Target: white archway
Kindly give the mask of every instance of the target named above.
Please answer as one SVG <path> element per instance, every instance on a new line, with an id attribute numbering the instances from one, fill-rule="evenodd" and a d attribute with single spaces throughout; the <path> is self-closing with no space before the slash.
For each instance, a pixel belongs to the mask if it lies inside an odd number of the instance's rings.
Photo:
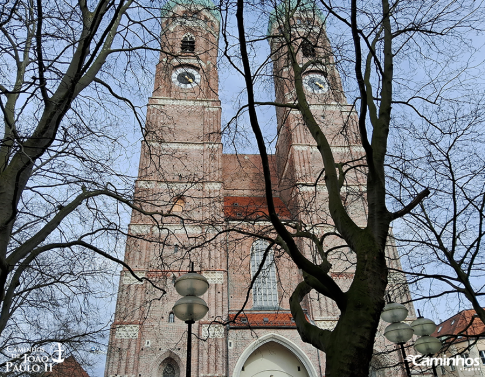
<path id="1" fill-rule="evenodd" d="M 288 350 L 301 362 L 309 376 L 310 377 L 318 377 L 317 373 L 315 369 L 306 354 L 294 343 L 282 336 L 274 333 L 270 333 L 265 335 L 258 339 L 248 346 L 240 356 L 235 366 L 232 377 L 240 377 L 241 371 L 248 358 L 259 348 L 263 345 L 270 342 L 274 342 L 282 346 Z"/>

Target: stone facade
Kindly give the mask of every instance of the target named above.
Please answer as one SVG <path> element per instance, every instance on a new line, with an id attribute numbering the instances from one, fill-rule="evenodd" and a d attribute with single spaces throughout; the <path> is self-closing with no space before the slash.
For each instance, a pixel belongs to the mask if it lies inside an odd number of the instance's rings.
<path id="1" fill-rule="evenodd" d="M 221 139 L 221 110 L 218 94 L 217 56 L 219 16 L 201 2 L 183 6 L 170 2 L 163 13 L 162 38 L 164 48 L 156 72 L 154 90 L 148 105 L 146 130 L 134 200 L 146 213 L 133 212 L 129 230 L 125 259 L 139 280 L 125 269 L 121 274 L 115 320 L 112 328 L 105 376 L 142 377 L 180 376 L 185 374 L 186 324 L 173 317 L 170 310 L 179 297 L 173 286 L 174 280 L 188 271 L 190 261 L 195 263 L 195 271 L 204 274 L 211 284 L 203 298 L 210 308 L 207 316 L 193 325 L 192 376 L 251 376 L 263 363 L 272 376 L 322 376 L 325 366 L 325 355 L 300 339 L 290 313 L 288 299 L 301 278 L 299 271 L 282 250 L 276 249 L 268 254 L 261 281 L 247 293 L 257 266 L 251 258 L 268 245 L 256 241 L 260 237 L 270 239 L 274 234 L 268 220 L 260 155 L 223 154 Z M 328 209 L 328 197 L 322 176 L 323 166 L 316 145 L 296 111 L 277 108 L 278 134 L 276 153 L 270 157 L 275 206 L 281 219 L 305 223 L 308 229 L 319 235 L 333 229 Z M 308 98 L 315 116 L 331 143 L 337 162 L 358 165 L 363 153 L 356 131 L 357 116 L 346 102 L 322 20 L 304 11 L 296 14 L 293 21 L 294 32 L 308 40 L 316 48 L 315 55 L 326 59 L 326 65 L 311 67 L 310 72 L 325 76 L 329 89 L 322 93 L 312 92 L 308 82 Z M 364 172 L 357 168 L 348 177 L 341 196 L 357 223 L 365 224 Z M 271 41 L 274 58 L 276 101 L 293 102 L 295 94 L 281 41 L 276 38 Z M 332 275 L 341 287 L 348 287 L 353 275 L 353 259 L 351 251 L 336 237 L 328 237 L 325 247 L 335 248 L 330 259 L 333 265 Z M 313 292 L 302 303 L 309 319 L 321 328 L 332 329 L 340 315 L 334 303 Z M 297 241 L 309 259 L 318 260 L 316 251 L 302 239 Z M 304 65 L 313 55 L 300 49 L 297 57 Z M 394 249 L 390 250 L 396 263 L 398 259 Z"/>

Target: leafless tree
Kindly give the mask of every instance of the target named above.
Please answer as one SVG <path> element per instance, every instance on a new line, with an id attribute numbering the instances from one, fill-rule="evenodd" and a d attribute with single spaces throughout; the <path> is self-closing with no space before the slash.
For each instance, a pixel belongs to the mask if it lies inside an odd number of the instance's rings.
<path id="1" fill-rule="evenodd" d="M 422 113 L 414 101 L 425 103 L 430 99 L 422 95 L 421 83 L 408 79 L 420 63 L 424 46 L 440 55 L 440 48 L 462 42 L 463 32 L 482 29 L 483 3 L 473 1 L 379 1 L 362 3 L 355 0 L 336 6 L 331 2 L 319 1 L 318 7 L 328 21 L 337 23 L 344 29 L 342 49 L 333 49 L 346 83 L 354 82 L 356 116 L 346 123 L 347 138 L 362 145 L 364 158 L 337 161 L 330 146 L 330 138 L 312 112 L 301 80 L 312 65 L 328 66 L 323 54 L 316 54 L 309 64 L 301 66 L 297 58 L 303 35 L 294 34 L 295 26 L 290 19 L 308 3 L 297 1 L 288 6 L 239 0 L 220 4 L 224 15 L 236 9 L 236 39 L 231 39 L 227 23 L 223 31 L 225 57 L 243 74 L 246 97 L 244 106 L 260 152 L 270 221 L 277 238 L 268 237 L 303 271 L 304 279 L 292 294 L 291 309 L 303 340 L 327 353 L 327 376 L 367 376 L 380 315 L 388 282 L 388 270 L 385 251 L 391 222 L 412 212 L 431 191 L 425 186 L 406 195 L 394 195 L 402 205 L 393 209 L 388 208 L 386 157 L 395 107 Z M 4 134 L 0 151 L 0 331 L 7 340 L 24 329 L 42 325 L 37 321 L 25 324 L 26 309 L 52 302 L 64 309 L 72 296 L 81 297 L 85 292 L 84 280 L 107 268 L 97 256 L 122 264 L 113 252 L 126 233 L 120 225 L 125 208 L 132 208 L 159 223 L 161 213 L 180 219 L 176 213 L 153 208 L 156 199 L 138 197 L 134 204 L 131 200 L 131 181 L 121 174 L 116 164 L 126 145 L 119 131 L 120 108 L 126 108 L 140 124 L 144 123 L 134 92 L 144 84 L 142 72 L 150 66 L 145 60 L 147 51 L 159 49 L 157 28 L 160 6 L 129 1 L 89 3 L 82 1 L 70 3 L 11 1 L 1 5 L 1 43 L 3 67 L 0 103 L 4 118 Z M 312 177 L 313 182 L 324 181 L 329 200 L 317 223 L 335 227 L 328 235 L 339 241 L 330 244 L 314 225 L 282 220 L 275 209 L 266 140 L 261 131 L 256 109 L 258 105 L 297 110 L 316 146 L 325 172 Z M 260 51 L 257 43 L 269 40 L 280 45 L 274 54 L 284 51 L 287 56 L 294 96 L 290 101 L 259 101 L 255 94 L 255 84 L 273 77 L 270 54 L 263 58 L 264 66 L 258 69 L 251 65 L 252 51 Z M 322 330 L 306 321 L 300 303 L 312 291 L 333 301 L 340 311 L 340 319 L 335 330 Z M 335 248 L 349 247 L 355 274 L 348 289 L 344 289 L 329 275 Z M 356 191 L 355 197 L 366 206 L 365 224 L 360 224 L 350 213 L 343 190 L 355 172 L 366 175 L 365 194 Z M 267 35 L 266 31 L 249 24 L 244 15 L 255 10 L 267 20 L 272 10 L 280 26 Z M 438 103 L 448 82 L 446 70 L 437 80 L 426 81 Z M 462 270 L 469 267 L 479 243 L 464 241 Z M 482 216 L 479 192 L 462 198 L 465 207 Z M 54 310 L 49 313 L 63 316 L 61 323 L 67 325 L 75 314 L 82 324 L 86 316 L 69 310 Z M 54 336 L 55 340 L 67 340 L 67 334 L 90 335 L 91 330 L 66 328 Z M 459 236 L 457 231 L 435 247 L 440 253 L 451 252 L 445 241 Z M 302 253 L 303 242 L 311 244 L 315 257 L 312 261 Z M 432 233 L 441 233 L 427 224 L 426 211 L 417 217 Z M 197 240 L 199 246 L 214 239 L 210 234 Z M 463 180 L 455 180 L 450 187 L 463 187 Z M 96 289 L 104 283 L 98 282 L 90 287 Z M 32 340 L 43 342 L 44 334 Z M 347 61 L 354 69 L 345 71 Z M 168 208 L 175 203 L 163 203 Z"/>
<path id="2" fill-rule="evenodd" d="M 0 106 L 2 113 L 3 134 L 0 149 L 0 327 L 2 355 L 9 358 L 7 347 L 40 347 L 56 341 L 87 349 L 99 339 L 109 323 L 97 314 L 105 311 L 102 301 L 113 295 L 113 277 L 124 242 L 126 210 L 131 205 L 132 181 L 125 157 L 130 154 L 131 135 L 139 133 L 143 118 L 138 93 L 152 77 L 152 72 L 144 67 L 154 67 L 160 46 L 158 32 L 160 4 L 140 4 L 134 1 L 64 2 L 28 1 L 5 1 L 0 4 L 0 60 Z M 135 126 L 129 127 L 123 125 L 128 119 Z"/>
<path id="3" fill-rule="evenodd" d="M 324 166 L 323 179 L 329 196 L 328 207 L 329 222 L 334 225 L 335 231 L 351 249 L 355 258 L 355 274 L 348 290 L 342 289 L 330 275 L 331 264 L 319 234 L 315 232 L 303 232 L 304 223 L 293 229 L 280 219 L 273 205 L 273 192 L 265 139 L 261 131 L 256 106 L 269 104 L 259 102 L 254 87 L 255 77 L 260 71 L 252 67 L 250 59 L 254 41 L 259 37 L 244 16 L 262 5 L 240 1 L 235 2 L 241 62 L 239 69 L 243 72 L 246 81 L 248 115 L 257 142 L 263 165 L 270 220 L 279 237 L 276 241 L 303 272 L 304 280 L 297 288 L 291 297 L 291 309 L 302 339 L 326 352 L 326 376 L 368 376 L 374 341 L 388 281 L 388 269 L 385 252 L 390 223 L 407 215 L 418 207 L 424 208 L 423 200 L 430 195 L 430 190 L 425 184 L 409 193 L 399 192 L 388 193 L 386 185 L 389 181 L 386 159 L 389 149 L 389 135 L 394 133 L 396 108 L 426 117 L 420 110 L 433 99 L 433 103 L 438 104 L 446 97 L 445 89 L 449 83 L 446 65 L 438 75 L 435 71 L 426 71 L 423 76 L 436 74 L 437 79 L 423 83 L 414 81 L 412 75 L 426 55 L 432 53 L 434 59 L 442 56 L 449 62 L 450 45 L 456 46 L 464 41 L 462 32 L 484 28 L 480 21 L 482 3 L 439 1 L 432 4 L 422 1 L 383 1 L 368 3 L 353 1 L 338 5 L 324 1 L 319 2 L 329 20 L 334 20 L 348 30 L 351 49 L 342 50 L 342 57 L 353 63 L 353 72 L 347 71 L 346 78 L 352 77 L 358 86 L 355 104 L 358 114 L 357 127 L 360 143 L 364 151 L 366 171 L 365 207 L 367 218 L 363 225 L 349 212 L 341 196 L 343 184 L 349 177 L 331 148 L 331 134 L 314 115 L 303 86 L 304 75 L 314 66 L 325 66 L 329 63 L 316 53 L 314 61 L 304 64 L 297 58 L 302 38 L 292 20 L 295 13 L 308 11 L 308 1 L 292 2 L 282 11 L 274 10 L 280 26 L 270 37 L 282 45 L 286 52 L 294 97 L 279 97 L 273 106 L 299 111 L 305 125 L 312 136 Z M 307 321 L 299 304 L 312 290 L 336 302 L 341 313 L 335 330 L 322 330 Z M 320 259 L 316 264 L 306 257 L 299 242 L 303 237 L 314 244 Z M 480 196 L 478 192 L 467 199 L 477 198 L 478 203 L 472 204 L 467 200 L 467 208 L 476 208 L 481 217 Z M 471 254 L 478 250 L 476 242 L 471 241 L 467 260 L 475 260 Z M 399 197 L 398 204 L 393 209 L 386 203 L 389 197 Z M 450 233 L 449 240 L 459 235 Z M 315 183 L 321 177 L 313 176 Z M 439 51 L 443 43 L 447 46 Z"/>
<path id="4" fill-rule="evenodd" d="M 403 247 L 406 257 L 406 264 L 409 268 L 408 274 L 415 285 L 415 295 L 417 300 L 426 300 L 431 296 L 436 302 L 450 306 L 452 313 L 471 307 L 475 310 L 480 319 L 485 323 L 485 313 L 482 306 L 484 263 L 482 249 L 484 200 L 483 193 L 484 184 L 483 177 L 484 162 L 480 147 L 483 141 L 482 131 L 484 119 L 481 100 L 475 98 L 476 103 L 439 106 L 435 117 L 420 122 L 413 126 L 403 128 L 407 134 L 413 136 L 413 149 L 403 138 L 399 155 L 394 156 L 400 163 L 395 165 L 398 173 L 395 177 L 400 190 L 408 193 L 424 185 L 430 188 L 431 194 L 412 215 L 405 218 L 397 233 L 397 240 Z"/>

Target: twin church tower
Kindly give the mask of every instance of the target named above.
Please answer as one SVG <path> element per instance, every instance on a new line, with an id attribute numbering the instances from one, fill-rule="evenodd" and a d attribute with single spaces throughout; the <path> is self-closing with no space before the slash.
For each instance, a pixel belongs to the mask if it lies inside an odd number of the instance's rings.
<path id="1" fill-rule="evenodd" d="M 260 155 L 224 154 L 221 139 L 221 108 L 218 93 L 218 56 L 220 15 L 210 0 L 170 0 L 162 10 L 162 52 L 156 70 L 154 90 L 148 104 L 147 120 L 134 199 L 143 212 L 134 211 L 129 226 L 125 260 L 140 280 L 124 269 L 121 274 L 115 318 L 111 331 L 105 376 L 113 377 L 176 377 L 185 375 L 187 326 L 170 312 L 179 297 L 173 286 L 175 279 L 189 271 L 189 263 L 194 262 L 195 271 L 205 276 L 211 285 L 203 297 L 209 308 L 208 314 L 192 326 L 192 376 L 209 377 L 282 376 L 315 377 L 324 375 L 325 355 L 301 340 L 289 309 L 289 297 L 302 278 L 297 268 L 281 250 L 272 247 L 263 264 L 263 258 L 275 235 L 268 220 Z M 321 158 L 309 133 L 296 111 L 278 106 L 276 111 L 278 135 L 275 154 L 270 156 L 275 206 L 280 218 L 289 222 L 306 224 L 308 230 L 320 236 L 331 228 Z M 346 102 L 325 31 L 323 18 L 312 3 L 305 1 L 283 27 L 291 27 L 296 57 L 301 65 L 316 59 L 326 63 L 308 67 L 303 78 L 303 85 L 315 119 L 321 123 L 338 161 L 358 160 L 363 154 L 354 131 L 356 116 Z M 287 49 L 280 38 L 271 38 L 276 102 L 291 103 L 296 99 Z M 322 328 L 333 329 L 338 318 L 338 308 L 329 300 L 312 292 L 302 303 L 309 321 Z M 328 240 L 336 248 L 331 275 L 342 287 L 349 287 L 353 274 L 352 259 L 345 245 L 338 246 L 338 240 Z M 356 175 L 349 178 L 343 194 L 353 218 L 365 220 L 362 190 L 363 180 Z M 270 17 L 269 34 L 276 35 L 283 26 L 282 5 Z M 309 259 L 316 260 L 316 251 L 301 238 L 301 246 Z M 261 272 L 249 291 L 251 280 L 262 264 Z"/>

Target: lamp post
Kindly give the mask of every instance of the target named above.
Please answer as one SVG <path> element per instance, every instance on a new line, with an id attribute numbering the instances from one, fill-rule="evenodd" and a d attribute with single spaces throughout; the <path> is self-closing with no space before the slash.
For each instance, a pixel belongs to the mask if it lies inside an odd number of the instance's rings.
<path id="1" fill-rule="evenodd" d="M 415 349 L 419 352 L 425 355 L 431 355 L 437 353 L 441 347 L 441 340 L 430 336 L 436 328 L 436 324 L 431 320 L 422 317 L 419 312 L 419 318 L 412 322 L 411 325 L 401 322 L 407 317 L 408 311 L 404 305 L 391 302 L 385 306 L 381 315 L 381 319 L 391 323 L 385 330 L 384 335 L 388 340 L 399 345 L 401 350 L 406 370 L 407 376 L 411 377 L 411 373 L 404 347 L 404 343 L 411 339 L 414 334 L 421 337 L 415 343 Z M 432 363 L 433 374 L 436 377 L 436 372 L 435 367 Z"/>
<path id="2" fill-rule="evenodd" d="M 413 335 L 413 329 L 408 324 L 401 322 L 407 317 L 408 311 L 404 305 L 391 302 L 385 306 L 381 315 L 381 320 L 392 323 L 386 327 L 384 335 L 388 340 L 400 346 L 406 370 L 407 376 L 411 377 L 410 367 L 405 352 L 404 345 Z"/>
<path id="3" fill-rule="evenodd" d="M 440 340 L 434 337 L 430 336 L 435 330 L 437 326 L 431 319 L 423 318 L 418 309 L 419 316 L 416 320 L 411 323 L 411 327 L 412 327 L 416 335 L 421 336 L 415 343 L 415 350 L 422 354 L 430 356 L 437 353 L 441 349 L 442 345 Z M 436 367 L 431 361 L 431 365 L 434 377 L 437 377 Z"/>
<path id="4" fill-rule="evenodd" d="M 183 296 L 174 305 L 172 310 L 175 316 L 186 323 L 188 325 L 187 346 L 186 377 L 191 377 L 191 359 L 192 343 L 191 341 L 192 325 L 196 321 L 201 319 L 208 313 L 208 307 L 206 303 L 202 298 L 198 297 L 202 295 L 207 291 L 209 284 L 205 277 L 193 271 L 193 261 L 191 264 L 191 272 L 185 274 L 179 277 L 175 282 L 175 288 L 179 294 Z"/>

